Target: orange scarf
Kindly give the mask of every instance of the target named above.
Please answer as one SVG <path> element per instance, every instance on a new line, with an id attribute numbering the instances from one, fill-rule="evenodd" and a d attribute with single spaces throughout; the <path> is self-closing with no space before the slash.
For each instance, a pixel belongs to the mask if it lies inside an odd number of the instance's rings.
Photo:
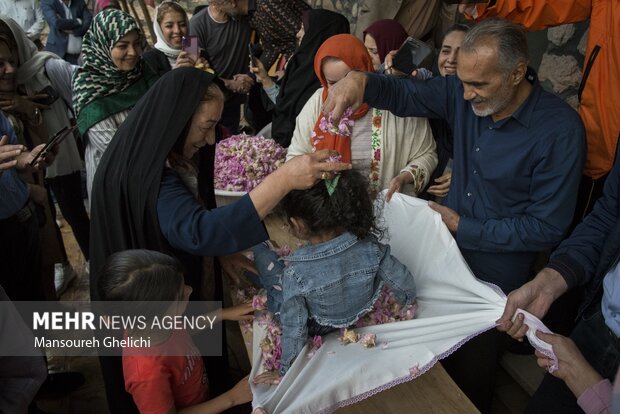
<path id="1" fill-rule="evenodd" d="M 318 50 L 314 60 L 314 66 L 315 72 L 323 87 L 322 102 L 327 98 L 328 92 L 327 82 L 322 72 L 322 62 L 327 57 L 335 57 L 346 63 L 351 70 L 373 71 L 372 61 L 363 43 L 353 35 L 347 34 L 340 34 L 331 37 L 324 42 Z M 352 121 L 347 129 L 342 127 L 341 131 L 333 131 L 328 126 L 329 119 L 326 119 L 322 111 L 315 124 L 310 140 L 316 151 L 324 149 L 334 149 L 340 153 L 342 162 L 351 162 L 351 141 Z M 364 104 L 349 116 L 348 120 L 356 120 L 362 117 L 368 112 L 369 108 L 368 104 Z M 348 129 L 349 135 L 345 134 Z M 333 127 L 338 128 L 338 124 Z"/>

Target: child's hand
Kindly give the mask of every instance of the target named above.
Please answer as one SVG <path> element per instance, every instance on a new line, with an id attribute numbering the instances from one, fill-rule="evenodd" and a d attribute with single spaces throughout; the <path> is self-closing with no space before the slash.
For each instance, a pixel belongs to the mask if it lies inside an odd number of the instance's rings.
<path id="1" fill-rule="evenodd" d="M 253 398 L 249 382 L 249 376 L 247 376 L 239 381 L 232 389 L 227 392 L 232 400 L 234 406 L 235 406 L 249 402 L 251 402 Z"/>
<path id="2" fill-rule="evenodd" d="M 223 308 L 221 311 L 221 320 L 238 321 L 252 321 L 254 318 L 254 310 L 251 302 L 227 308 Z"/>
<path id="3" fill-rule="evenodd" d="M 281 377 L 277 371 L 269 371 L 261 374 L 255 377 L 253 381 L 256 384 L 261 384 L 276 385 L 280 383 Z"/>
<path id="4" fill-rule="evenodd" d="M 241 280 L 240 275 L 245 271 L 249 271 L 256 274 L 257 270 L 255 265 L 253 261 L 249 259 L 244 255 L 240 253 L 236 253 L 231 255 L 225 256 L 220 256 L 219 259 L 220 264 L 223 270 L 230 278 L 234 284 L 240 284 Z"/>

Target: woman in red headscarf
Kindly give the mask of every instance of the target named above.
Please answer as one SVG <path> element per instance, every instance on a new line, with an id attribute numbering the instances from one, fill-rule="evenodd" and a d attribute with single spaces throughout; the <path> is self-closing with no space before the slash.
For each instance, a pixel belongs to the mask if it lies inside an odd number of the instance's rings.
<path id="1" fill-rule="evenodd" d="M 335 149 L 340 152 L 342 159 L 353 163 L 353 168 L 358 170 L 368 177 L 373 191 L 388 189 L 388 201 L 394 191 L 416 195 L 425 187 L 437 163 L 434 141 L 427 119 L 410 117 L 406 118 L 397 117 L 388 111 L 372 108 L 364 104 L 354 112 L 347 111 L 338 126 L 331 126 L 329 116 L 325 116 L 321 111 L 321 106 L 326 98 L 329 87 L 342 78 L 351 70 L 373 71 L 372 61 L 363 43 L 353 35 L 342 34 L 331 37 L 324 42 L 315 55 L 314 66 L 315 72 L 322 85 L 308 101 L 297 118 L 296 125 L 291 144 L 288 150 L 287 160 L 301 154 L 317 151 L 326 148 Z"/>

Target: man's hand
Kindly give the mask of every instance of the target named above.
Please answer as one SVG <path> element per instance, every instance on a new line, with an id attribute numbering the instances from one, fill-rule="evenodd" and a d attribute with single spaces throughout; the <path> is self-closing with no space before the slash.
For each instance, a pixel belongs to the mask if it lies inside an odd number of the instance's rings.
<path id="1" fill-rule="evenodd" d="M 4 135 L 0 138 L 0 172 L 13 168 L 17 166 L 17 157 L 23 153 L 27 149 L 22 145 L 8 145 L 8 136 Z"/>
<path id="2" fill-rule="evenodd" d="M 427 191 L 428 193 L 438 197 L 445 197 L 448 193 L 450 188 L 451 178 L 451 172 L 449 172 L 435 179 L 436 184 L 429 187 Z"/>
<path id="3" fill-rule="evenodd" d="M 236 74 L 233 78 L 233 82 L 236 88 L 237 93 L 247 94 L 255 83 L 253 79 L 249 75 L 245 74 Z"/>
<path id="4" fill-rule="evenodd" d="M 450 232 L 455 233 L 457 232 L 460 220 L 459 214 L 453 210 L 447 207 L 441 205 L 432 201 L 429 201 L 428 204 L 430 208 L 437 212 L 441 214 L 442 220 L 446 225 L 450 231 Z"/>
<path id="5" fill-rule="evenodd" d="M 563 380 L 576 397 L 579 398 L 584 391 L 601 381 L 604 378 L 589 364 L 575 344 L 571 339 L 560 335 L 553 334 L 549 334 L 538 331 L 536 334 L 542 340 L 552 345 L 553 351 L 558 360 L 558 369 L 550 374 Z M 536 351 L 537 363 L 540 367 L 547 369 L 551 366 L 552 361 L 547 357 L 538 351 Z"/>
<path id="6" fill-rule="evenodd" d="M 243 93 L 248 93 L 250 89 L 254 82 L 248 75 L 242 74 L 237 74 L 231 79 L 223 79 L 224 85 L 225 83 L 226 88 L 236 93 L 245 94 Z"/>
<path id="7" fill-rule="evenodd" d="M 543 268 L 533 280 L 525 284 L 521 287 L 513 291 L 508 295 L 505 309 L 500 319 L 496 322 L 499 330 L 504 332 L 516 339 L 521 339 L 526 333 L 528 328 L 523 323 L 523 315 L 518 315 L 513 322 L 513 318 L 518 308 L 526 310 L 541 319 L 547 312 L 554 300 L 564 293 L 567 289 L 567 285 L 563 277 L 555 270 L 548 268 Z"/>
<path id="8" fill-rule="evenodd" d="M 322 110 L 324 114 L 332 113 L 332 121 L 337 125 L 345 110 L 351 106 L 354 111 L 363 104 L 364 93 L 367 82 L 367 73 L 356 71 L 351 71 L 342 79 L 335 84 L 329 87 L 328 92 L 328 96 L 323 105 Z"/>

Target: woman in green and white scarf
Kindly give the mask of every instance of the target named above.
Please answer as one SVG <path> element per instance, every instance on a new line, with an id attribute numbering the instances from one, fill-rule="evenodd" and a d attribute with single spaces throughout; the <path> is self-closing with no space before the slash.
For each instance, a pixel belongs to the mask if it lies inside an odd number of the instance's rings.
<path id="1" fill-rule="evenodd" d="M 95 16 L 89 30 L 83 38 L 82 53 L 83 66 L 78 69 L 73 79 L 73 104 L 77 117 L 78 127 L 85 141 L 85 158 L 88 194 L 90 199 L 93 178 L 100 159 L 119 126 L 124 120 L 133 106 L 155 81 L 157 77 L 141 62 L 142 46 L 142 34 L 138 25 L 134 18 L 122 11 L 114 9 L 106 9 Z"/>

